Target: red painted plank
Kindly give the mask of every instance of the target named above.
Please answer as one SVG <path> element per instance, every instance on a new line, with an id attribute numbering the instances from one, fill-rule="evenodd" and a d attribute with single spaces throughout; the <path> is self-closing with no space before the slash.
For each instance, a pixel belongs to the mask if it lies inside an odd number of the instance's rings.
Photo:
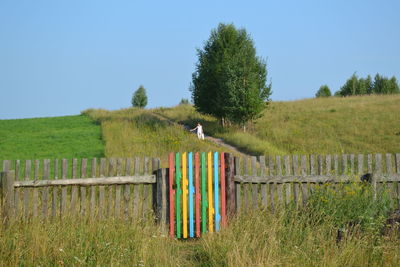
<path id="1" fill-rule="evenodd" d="M 199 155 L 197 151 L 195 154 L 195 227 L 196 237 L 200 237 L 200 203 L 201 199 L 200 184 L 200 166 Z"/>
<path id="2" fill-rule="evenodd" d="M 175 174 L 175 170 L 174 165 L 175 167 L 174 158 L 174 153 L 170 153 L 169 156 L 169 196 L 170 202 L 169 200 L 170 210 L 170 217 L 169 215 L 170 221 L 170 235 L 173 239 L 174 238 L 175 232 L 175 220 L 174 222 L 175 214 L 174 208 L 175 206 L 175 191 L 173 188 Z"/>
<path id="3" fill-rule="evenodd" d="M 225 172 L 225 159 L 224 154 L 226 153 L 221 153 L 221 155 L 220 160 L 221 160 L 220 164 L 221 168 L 220 166 L 221 187 L 221 221 L 222 227 L 225 227 L 226 225 L 226 186 L 225 179 L 226 181 Z"/>

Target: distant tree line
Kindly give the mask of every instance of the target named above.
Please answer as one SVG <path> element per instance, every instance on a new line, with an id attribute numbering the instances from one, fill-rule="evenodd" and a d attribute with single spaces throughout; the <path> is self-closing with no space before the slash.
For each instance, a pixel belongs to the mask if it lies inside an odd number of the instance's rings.
<path id="1" fill-rule="evenodd" d="M 379 73 L 375 75 L 374 79 L 369 75 L 365 78 L 360 78 L 354 73 L 338 91 L 333 95 L 338 96 L 366 95 L 369 94 L 396 94 L 400 93 L 400 87 L 398 82 L 395 76 L 389 79 L 390 78 L 380 75 Z M 316 97 L 324 97 L 331 96 L 331 91 L 327 85 L 322 85 L 316 94 Z"/>

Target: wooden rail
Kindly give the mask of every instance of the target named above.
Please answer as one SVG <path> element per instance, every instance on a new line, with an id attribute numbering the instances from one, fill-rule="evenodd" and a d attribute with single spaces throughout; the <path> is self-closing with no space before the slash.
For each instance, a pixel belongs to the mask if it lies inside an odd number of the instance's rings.
<path id="1" fill-rule="evenodd" d="M 240 183 L 258 183 L 256 184 L 266 183 L 270 184 L 274 183 L 278 184 L 291 183 L 334 183 L 357 182 L 361 182 L 359 177 L 345 175 L 339 176 L 324 175 L 304 176 L 254 176 L 242 175 L 234 176 L 234 181 Z M 385 175 L 387 176 L 382 175 L 373 179 L 377 182 L 400 182 L 400 175 L 398 174 Z"/>
<path id="2" fill-rule="evenodd" d="M 97 186 L 114 185 L 145 184 L 151 184 L 156 182 L 156 175 L 147 175 L 145 176 L 134 176 L 118 177 L 96 178 L 90 178 L 70 179 L 48 180 L 40 180 L 18 181 L 14 182 L 14 188 L 27 187 L 35 187 L 58 186 L 73 186 L 71 185 L 80 186 Z"/>

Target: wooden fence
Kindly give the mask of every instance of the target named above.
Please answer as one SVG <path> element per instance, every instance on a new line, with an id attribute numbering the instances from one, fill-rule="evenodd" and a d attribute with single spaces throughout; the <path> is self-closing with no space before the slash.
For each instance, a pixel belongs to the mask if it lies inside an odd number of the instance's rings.
<path id="1" fill-rule="evenodd" d="M 276 205 L 282 205 L 294 202 L 297 204 L 304 204 L 307 200 L 311 192 L 318 184 L 329 183 L 334 184 L 354 181 L 355 182 L 361 182 L 360 178 L 364 175 L 367 178 L 371 178 L 372 185 L 375 190 L 382 189 L 387 189 L 393 201 L 400 206 L 400 154 L 386 154 L 384 158 L 379 154 L 371 155 L 373 154 L 364 155 L 345 154 L 341 155 L 309 155 L 311 156 L 302 155 L 266 157 L 265 156 L 245 158 L 235 158 L 234 163 L 230 163 L 234 168 L 235 193 L 236 203 L 235 208 L 238 213 L 244 209 L 270 208 L 274 209 Z"/>
<path id="2" fill-rule="evenodd" d="M 317 155 L 267 156 L 241 158 L 225 153 L 171 153 L 169 157 L 169 169 L 161 169 L 159 159 L 114 159 L 72 160 L 70 169 L 67 160 L 41 161 L 35 159 L 32 169 L 32 162 L 3 161 L 2 184 L 2 212 L 4 218 L 31 218 L 38 217 L 44 219 L 68 216 L 76 216 L 94 218 L 116 217 L 134 220 L 153 215 L 165 225 L 169 224 L 170 236 L 181 238 L 199 237 L 202 233 L 217 231 L 228 223 L 229 216 L 251 209 L 266 209 L 270 210 L 292 203 L 303 206 L 317 185 L 327 183 L 334 184 L 354 181 L 359 183 L 361 176 L 370 179 L 374 190 L 387 189 L 394 204 L 400 206 L 400 154 L 336 155 Z"/>
<path id="3" fill-rule="evenodd" d="M 156 206 L 162 204 L 162 193 L 167 191 L 161 187 L 165 184 L 162 179 L 166 179 L 165 172 L 159 170 L 161 160 L 147 158 L 109 159 L 101 158 L 100 160 L 74 159 L 69 162 L 65 159 L 60 160 L 38 160 L 21 162 L 3 161 L 2 184 L 2 195 L 3 199 L 2 212 L 5 218 L 13 217 L 19 219 L 38 218 L 45 219 L 69 216 L 77 216 L 85 218 L 100 218 L 112 217 L 130 220 L 135 220 L 150 216 L 156 211 L 156 217 L 160 219 L 163 208 Z"/>

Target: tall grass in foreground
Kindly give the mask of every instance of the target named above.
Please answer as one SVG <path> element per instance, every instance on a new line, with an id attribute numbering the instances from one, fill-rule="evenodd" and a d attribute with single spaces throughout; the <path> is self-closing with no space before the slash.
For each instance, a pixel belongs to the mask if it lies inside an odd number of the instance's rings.
<path id="1" fill-rule="evenodd" d="M 218 233 L 206 234 L 203 238 L 189 241 L 180 241 L 169 238 L 162 230 L 151 221 L 128 222 L 113 220 L 84 222 L 71 220 L 61 222 L 45 223 L 34 222 L 26 223 L 17 223 L 8 228 L 0 227 L 0 265 L 5 266 L 30 265 L 50 266 L 73 265 L 77 266 L 90 265 L 157 266 L 345 266 L 398 266 L 400 262 L 400 235 L 393 230 L 383 235 L 384 219 L 391 208 L 386 192 L 379 192 L 376 203 L 372 200 L 370 187 L 353 184 L 343 184 L 337 190 L 330 190 L 331 187 L 321 187 L 316 189 L 307 206 L 296 208 L 294 205 L 280 208 L 274 212 L 262 210 L 240 214 L 231 219 L 228 227 Z M 351 224 L 351 228 L 347 229 L 346 234 L 340 242 L 337 241 L 337 230 Z"/>

